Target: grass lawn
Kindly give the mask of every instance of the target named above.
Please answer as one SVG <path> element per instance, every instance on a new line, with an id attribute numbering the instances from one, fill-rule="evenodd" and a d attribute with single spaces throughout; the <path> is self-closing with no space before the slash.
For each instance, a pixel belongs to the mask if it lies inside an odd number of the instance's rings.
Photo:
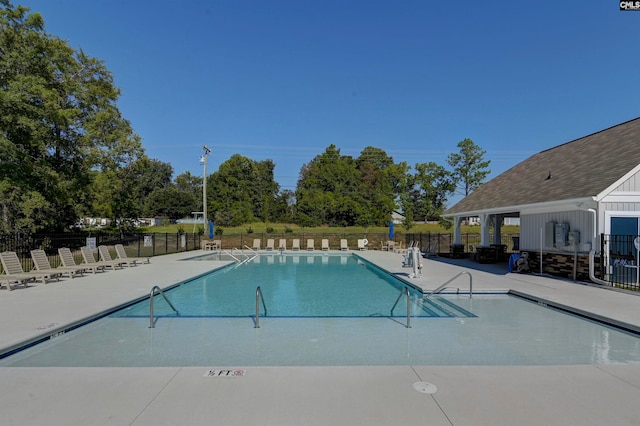
<path id="1" fill-rule="evenodd" d="M 259 234 L 268 233 L 281 234 L 287 232 L 298 234 L 302 233 L 307 234 L 379 234 L 388 232 L 388 227 L 331 227 L 327 226 L 315 227 L 303 227 L 293 224 L 270 223 L 256 222 L 236 227 L 223 227 L 223 236 L 240 235 L 254 233 Z M 395 225 L 394 231 L 399 234 L 429 234 L 427 233 L 436 234 L 438 233 L 447 234 L 453 233 L 453 228 L 447 229 L 438 224 L 416 224 L 407 231 L 403 225 Z M 146 228 L 146 232 L 171 233 L 179 232 L 180 229 L 187 233 L 193 232 L 193 224 L 174 224 L 165 226 L 157 226 Z M 462 226 L 461 230 L 462 234 L 480 234 L 480 226 Z M 501 233 L 510 234 L 518 234 L 520 230 L 518 226 L 504 226 Z M 200 229 L 202 229 L 202 225 L 196 225 L 196 232 Z"/>

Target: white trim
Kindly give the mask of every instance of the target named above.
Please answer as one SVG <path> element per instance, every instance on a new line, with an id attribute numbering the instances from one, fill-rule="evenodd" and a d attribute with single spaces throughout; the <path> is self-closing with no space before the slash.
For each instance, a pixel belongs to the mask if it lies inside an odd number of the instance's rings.
<path id="1" fill-rule="evenodd" d="M 611 193 L 607 195 L 607 197 L 614 196 L 635 196 L 640 197 L 640 191 L 612 191 Z"/>
<path id="2" fill-rule="evenodd" d="M 640 218 L 640 212 L 636 211 L 605 211 L 604 226 L 604 234 L 610 234 L 611 228 L 611 217 L 633 217 Z M 640 227 L 640 220 L 639 225 Z"/>
<path id="3" fill-rule="evenodd" d="M 640 171 L 640 164 L 639 164 L 624 175 L 604 190 L 594 197 L 596 201 L 601 201 L 605 197 L 611 193 L 616 188 L 631 177 Z"/>
<path id="4" fill-rule="evenodd" d="M 478 216 L 482 214 L 494 214 L 518 212 L 526 214 L 543 213 L 561 211 L 584 210 L 590 207 L 595 207 L 595 197 L 583 197 L 581 198 L 569 199 L 546 202 L 508 206 L 487 209 L 453 213 L 454 214 L 442 215 L 448 217 L 453 217 Z"/>
<path id="5" fill-rule="evenodd" d="M 617 191 L 603 197 L 600 201 L 603 202 L 640 202 L 640 192 L 623 192 Z"/>

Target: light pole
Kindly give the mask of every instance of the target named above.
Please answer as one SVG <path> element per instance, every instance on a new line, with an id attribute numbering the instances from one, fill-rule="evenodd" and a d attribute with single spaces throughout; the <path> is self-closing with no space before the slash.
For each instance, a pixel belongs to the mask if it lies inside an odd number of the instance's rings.
<path id="1" fill-rule="evenodd" d="M 205 229 L 208 223 L 207 216 L 207 208 L 206 204 L 207 196 L 206 188 L 207 182 L 207 171 L 206 173 L 208 157 L 211 151 L 206 144 L 203 147 L 204 154 L 200 157 L 200 163 L 203 164 L 204 169 L 203 178 L 203 218 L 204 225 Z M 203 230 L 206 232 L 206 229 Z"/>

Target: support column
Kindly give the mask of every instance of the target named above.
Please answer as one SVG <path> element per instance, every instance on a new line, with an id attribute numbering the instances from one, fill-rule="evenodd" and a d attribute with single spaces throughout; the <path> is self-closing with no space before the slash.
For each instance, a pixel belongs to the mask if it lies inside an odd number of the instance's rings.
<path id="1" fill-rule="evenodd" d="M 458 216 L 457 216 L 455 217 L 454 218 L 454 244 L 460 244 L 462 243 L 461 236 L 461 225 L 463 218 Z"/>
<path id="2" fill-rule="evenodd" d="M 480 214 L 479 216 L 481 228 L 481 237 L 480 246 L 490 246 L 490 214 Z"/>
<path id="3" fill-rule="evenodd" d="M 495 215 L 492 217 L 492 221 L 494 228 L 494 233 L 493 244 L 501 244 L 501 228 L 504 217 L 503 215 Z"/>

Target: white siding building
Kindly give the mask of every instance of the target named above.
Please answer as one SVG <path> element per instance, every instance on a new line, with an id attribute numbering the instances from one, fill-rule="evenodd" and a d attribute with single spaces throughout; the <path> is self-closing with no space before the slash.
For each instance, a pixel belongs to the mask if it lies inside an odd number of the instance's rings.
<path id="1" fill-rule="evenodd" d="M 541 271 L 563 275 L 571 272 L 583 276 L 588 274 L 592 281 L 610 280 L 613 248 L 605 245 L 605 251 L 601 250 L 604 235 L 610 234 L 636 236 L 640 234 L 640 117 L 601 131 L 538 153 L 489 181 L 444 213 L 454 221 L 454 241 L 460 243 L 460 223 L 465 217 L 474 216 L 478 218 L 481 228 L 481 247 L 500 242 L 500 226 L 506 218 L 520 218 L 520 233 L 519 250 L 528 252 Z M 630 265 L 638 265 L 638 251 L 625 248 Z M 577 253 L 579 262 L 577 268 L 562 262 L 573 263 Z M 493 241 L 489 240 L 490 228 L 494 229 Z M 593 276 L 598 270 L 600 277 Z"/>

